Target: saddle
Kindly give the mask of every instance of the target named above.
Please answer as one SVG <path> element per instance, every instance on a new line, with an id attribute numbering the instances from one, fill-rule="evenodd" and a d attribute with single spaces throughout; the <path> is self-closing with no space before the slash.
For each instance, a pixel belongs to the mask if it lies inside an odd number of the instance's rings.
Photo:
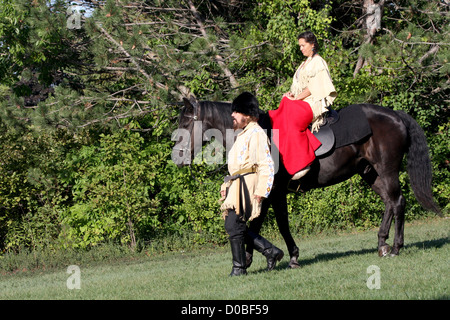
<path id="1" fill-rule="evenodd" d="M 372 135 L 372 131 L 368 121 L 362 109 L 362 104 L 357 105 L 351 105 L 336 112 L 335 110 L 330 110 L 326 115 L 325 120 L 323 125 L 319 127 L 319 131 L 313 133 L 322 144 L 315 152 L 316 158 L 322 158 L 326 157 L 336 149 L 350 144 L 360 142 Z M 301 190 L 302 179 L 296 180 L 289 180 L 287 187 L 289 191 L 296 192 Z"/>
<path id="2" fill-rule="evenodd" d="M 335 123 L 339 121 L 339 113 L 334 110 L 330 109 L 327 113 L 325 117 L 324 122 L 319 128 L 318 132 L 313 132 L 314 135 L 322 144 L 315 152 L 316 157 L 320 157 L 328 153 L 334 149 L 336 140 L 334 132 L 330 126 Z"/>

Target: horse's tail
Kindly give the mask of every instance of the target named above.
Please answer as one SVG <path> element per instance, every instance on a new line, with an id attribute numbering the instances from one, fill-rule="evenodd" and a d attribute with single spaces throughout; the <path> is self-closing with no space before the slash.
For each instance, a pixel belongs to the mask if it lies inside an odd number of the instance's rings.
<path id="1" fill-rule="evenodd" d="M 434 212 L 440 216 L 442 216 L 441 210 L 433 198 L 431 185 L 432 181 L 432 169 L 428 146 L 424 132 L 417 122 L 409 115 L 402 111 L 397 111 L 397 113 L 404 123 L 407 128 L 409 137 L 409 146 L 407 156 L 407 170 L 410 178 L 410 182 L 415 196 L 419 203 L 426 209 Z"/>

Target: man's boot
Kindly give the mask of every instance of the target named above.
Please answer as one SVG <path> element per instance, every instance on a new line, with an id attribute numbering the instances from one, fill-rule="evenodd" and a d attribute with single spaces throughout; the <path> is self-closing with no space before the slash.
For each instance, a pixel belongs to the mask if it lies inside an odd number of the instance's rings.
<path id="1" fill-rule="evenodd" d="M 233 265 L 232 270 L 230 274 L 230 276 L 234 276 L 245 275 L 247 274 L 246 269 L 246 257 L 245 244 L 244 239 L 230 239 L 231 250 L 232 252 L 232 259 Z"/>
<path id="2" fill-rule="evenodd" d="M 246 243 L 246 269 L 248 269 L 251 265 L 253 261 L 253 252 L 254 248 L 253 239 L 249 236 L 248 235 L 245 237 Z"/>
<path id="3" fill-rule="evenodd" d="M 274 269 L 278 260 L 279 261 L 284 257 L 284 252 L 280 249 L 276 247 L 266 239 L 261 236 L 256 234 L 249 230 L 247 234 L 253 241 L 254 248 L 259 252 L 260 252 L 266 257 L 267 261 L 267 270 L 270 271 Z"/>

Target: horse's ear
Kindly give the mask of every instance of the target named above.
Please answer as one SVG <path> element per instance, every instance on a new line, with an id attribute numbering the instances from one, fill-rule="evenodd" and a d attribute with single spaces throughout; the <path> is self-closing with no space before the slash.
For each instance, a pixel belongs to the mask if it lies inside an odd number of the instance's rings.
<path id="1" fill-rule="evenodd" d="M 193 108 L 198 106 L 198 102 L 193 96 L 189 96 L 189 98 L 183 98 L 183 102 L 186 108 L 189 109 L 193 109 Z"/>
<path id="2" fill-rule="evenodd" d="M 188 99 L 184 97 L 183 98 L 183 102 L 185 107 L 188 108 L 193 108 L 192 104 L 190 103 L 189 99 Z"/>

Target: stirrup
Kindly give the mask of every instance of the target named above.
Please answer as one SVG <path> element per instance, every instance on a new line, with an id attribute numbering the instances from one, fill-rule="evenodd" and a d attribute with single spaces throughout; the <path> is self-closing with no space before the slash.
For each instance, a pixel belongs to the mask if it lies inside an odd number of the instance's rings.
<path id="1" fill-rule="evenodd" d="M 290 179 L 293 180 L 298 180 L 308 173 L 310 171 L 311 167 L 309 166 L 301 170 L 294 174 L 292 178 Z"/>
<path id="2" fill-rule="evenodd" d="M 288 182 L 287 187 L 288 191 L 290 191 L 296 193 L 300 191 L 301 189 L 301 185 L 299 181 L 298 180 L 294 180 L 290 179 Z"/>

